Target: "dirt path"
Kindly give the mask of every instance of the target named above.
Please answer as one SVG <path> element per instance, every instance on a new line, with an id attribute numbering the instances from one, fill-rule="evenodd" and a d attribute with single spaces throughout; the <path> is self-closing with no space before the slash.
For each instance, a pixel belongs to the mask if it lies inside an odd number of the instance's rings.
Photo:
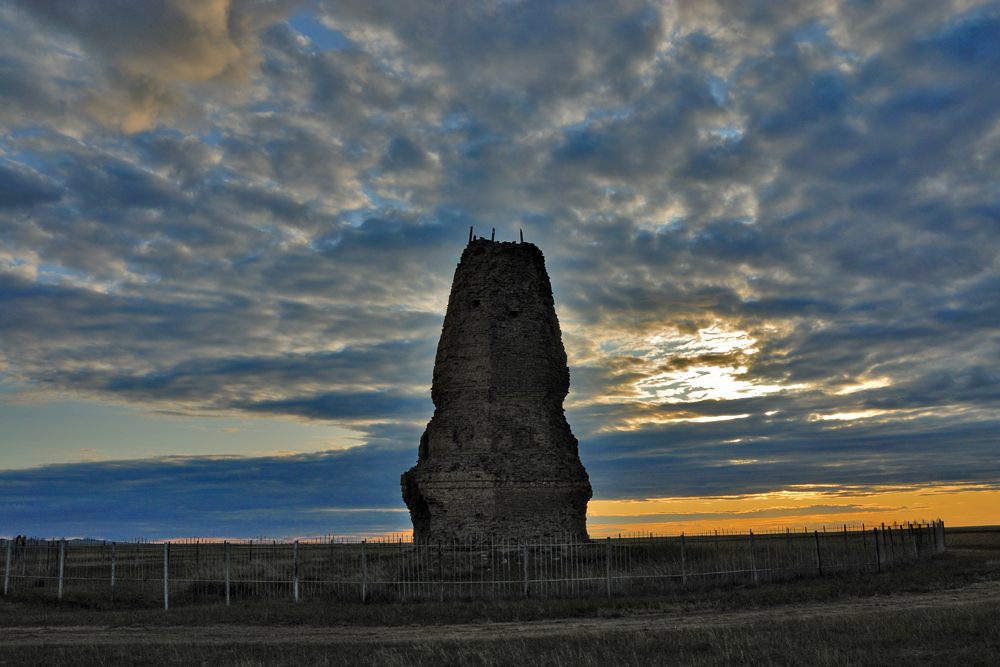
<path id="1" fill-rule="evenodd" d="M 136 643 L 171 644 L 334 644 L 380 642 L 404 643 L 449 640 L 462 641 L 511 637 L 567 636 L 615 631 L 658 631 L 697 627 L 714 627 L 768 621 L 815 618 L 884 611 L 957 608 L 967 605 L 988 602 L 1000 603 L 1000 582 L 984 582 L 953 590 L 936 592 L 785 605 L 756 609 L 690 613 L 674 612 L 634 615 L 612 618 L 563 619 L 541 621 L 393 627 L 307 627 L 224 625 L 194 627 L 184 626 L 113 628 L 96 626 L 0 628 L 0 646 L 125 644 Z"/>

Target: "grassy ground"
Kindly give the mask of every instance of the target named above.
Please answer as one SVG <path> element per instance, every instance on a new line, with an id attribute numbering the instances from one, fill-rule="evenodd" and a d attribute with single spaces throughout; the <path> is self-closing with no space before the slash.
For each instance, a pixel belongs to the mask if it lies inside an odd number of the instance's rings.
<path id="1" fill-rule="evenodd" d="M 579 667 L 617 665 L 882 665 L 997 665 L 999 646 L 1000 609 L 994 608 L 957 613 L 929 611 L 867 615 L 856 618 L 819 619 L 751 624 L 701 630 L 682 630 L 658 633 L 638 632 L 614 632 L 591 636 L 491 640 L 476 642 L 434 641 L 382 646 L 364 644 L 331 646 L 302 644 L 290 646 L 223 645 L 207 648 L 203 646 L 82 647 L 24 648 L 0 658 L 0 664 L 71 665 L 277 665 L 295 667 L 306 665 L 526 665 L 571 665 Z"/>
<path id="2" fill-rule="evenodd" d="M 949 608 L 893 609 L 891 605 L 847 615 L 802 617 L 787 613 L 797 605 L 861 601 L 879 597 L 957 590 L 976 583 L 1000 581 L 1000 532 L 952 533 L 948 533 L 949 553 L 925 560 L 917 566 L 884 574 L 812 579 L 755 587 L 699 591 L 659 597 L 498 602 L 385 604 L 257 603 L 228 607 L 220 605 L 188 606 L 168 612 L 148 609 L 115 610 L 66 601 L 62 604 L 0 602 L 0 627 L 35 626 L 131 627 L 231 625 L 247 628 L 248 640 L 207 646 L 177 643 L 145 645 L 4 646 L 0 633 L 0 665 L 170 665 L 491 665 L 827 665 L 1000 664 L 1000 604 L 993 602 Z M 726 613 L 733 610 L 759 610 L 752 620 L 704 627 L 617 630 L 559 635 L 492 638 L 461 642 L 430 630 L 444 625 L 619 617 L 679 613 Z M 386 641 L 342 644 L 299 642 L 292 644 L 254 644 L 254 627 L 359 626 L 384 634 Z M 427 640 L 392 642 L 393 627 L 430 626 Z"/>

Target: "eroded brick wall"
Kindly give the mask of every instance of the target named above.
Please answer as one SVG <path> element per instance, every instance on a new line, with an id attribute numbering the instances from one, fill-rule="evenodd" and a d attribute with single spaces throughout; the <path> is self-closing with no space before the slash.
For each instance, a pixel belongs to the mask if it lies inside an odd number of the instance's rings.
<path id="1" fill-rule="evenodd" d="M 417 541 L 448 540 L 482 536 L 534 539 L 565 534 L 586 538 L 586 506 L 592 494 L 586 471 L 579 458 L 577 442 L 563 413 L 563 401 L 569 389 L 569 371 L 543 255 L 537 247 L 528 243 L 502 243 L 477 238 L 468 244 L 457 267 L 435 363 L 432 390 L 435 412 L 420 442 L 417 465 L 401 477 L 403 496 L 411 513 Z"/>

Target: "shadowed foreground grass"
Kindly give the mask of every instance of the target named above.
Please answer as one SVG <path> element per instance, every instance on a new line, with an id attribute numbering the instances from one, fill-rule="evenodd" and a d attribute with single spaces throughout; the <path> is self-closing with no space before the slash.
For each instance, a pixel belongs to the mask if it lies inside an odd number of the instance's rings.
<path id="1" fill-rule="evenodd" d="M 438 641 L 381 646 L 370 644 L 328 646 L 306 645 L 278 646 L 228 645 L 187 647 L 174 645 L 26 648 L 0 659 L 0 664 L 89 665 L 275 665 L 293 667 L 305 665 L 476 665 L 572 665 L 580 667 L 614 665 L 895 665 L 909 667 L 915 664 L 968 665 L 996 665 L 1000 655 L 1000 604 L 986 608 L 955 611 L 930 610 L 868 613 L 856 617 L 775 622 L 765 621 L 729 627 L 651 632 L 609 632 L 594 636 L 554 637 L 476 641 L 470 642 Z"/>
<path id="2" fill-rule="evenodd" d="M 200 645 L 159 644 L 145 645 L 3 646 L 0 638 L 0 665 L 42 664 L 53 667 L 65 665 L 313 665 L 727 665 L 1000 665 L 1000 602 L 949 608 L 893 609 L 889 606 L 848 615 L 795 618 L 784 605 L 830 601 L 846 602 L 884 596 L 945 591 L 984 581 L 1000 581 L 1000 533 L 948 535 L 950 551 L 907 569 L 884 574 L 808 580 L 752 588 L 700 591 L 660 597 L 477 603 L 355 605 L 259 603 L 230 607 L 211 605 L 176 610 L 113 610 L 72 605 L 0 603 L 0 626 L 89 626 L 106 627 L 193 626 L 223 624 L 248 626 L 248 643 Z M 753 610 L 752 620 L 712 627 L 606 630 L 591 634 L 571 633 L 556 636 L 492 638 L 460 641 L 434 638 L 413 642 L 392 642 L 393 627 L 649 615 L 661 612 L 724 612 L 728 610 Z M 253 626 L 345 626 L 365 626 L 385 634 L 386 644 L 253 644 Z"/>

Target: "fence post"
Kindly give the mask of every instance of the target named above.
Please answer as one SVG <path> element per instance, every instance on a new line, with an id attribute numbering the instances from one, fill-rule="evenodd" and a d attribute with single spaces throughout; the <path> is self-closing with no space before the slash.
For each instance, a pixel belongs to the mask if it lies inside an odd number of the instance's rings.
<path id="1" fill-rule="evenodd" d="M 362 540 L 361 549 L 361 558 L 362 580 L 362 602 L 366 602 L 367 592 L 367 576 L 366 553 L 366 540 Z"/>
<path id="2" fill-rule="evenodd" d="M 226 606 L 230 606 L 230 545 L 228 541 L 224 541 L 225 565 L 225 588 Z"/>
<path id="3" fill-rule="evenodd" d="M 63 583 L 65 559 L 66 540 L 64 539 L 60 541 L 60 556 L 59 567 L 58 590 L 58 600 L 62 601 L 63 593 Z"/>
<path id="4" fill-rule="evenodd" d="M 294 543 L 293 554 L 293 577 L 294 581 L 293 585 L 294 591 L 294 601 L 299 603 L 299 542 L 297 539 Z"/>
<path id="5" fill-rule="evenodd" d="M 439 597 L 440 602 L 444 602 L 444 589 L 443 558 L 441 542 L 439 540 L 437 544 L 438 560 Z"/>
<path id="6" fill-rule="evenodd" d="M 750 552 L 751 566 L 754 584 L 757 585 L 758 583 L 758 574 L 756 566 L 755 557 L 754 535 L 751 529 L 750 532 Z"/>
<path id="7" fill-rule="evenodd" d="M 398 542 L 398 562 L 401 563 L 401 571 L 398 577 L 399 580 L 398 589 L 400 600 L 405 600 L 406 592 L 406 570 L 403 547 L 401 537 L 397 538 Z"/>
<path id="8" fill-rule="evenodd" d="M 169 610 L 169 579 L 168 574 L 169 556 L 168 558 L 169 550 L 169 542 L 165 542 L 163 549 L 163 574 L 164 596 L 164 609 Z"/>
<path id="9" fill-rule="evenodd" d="M 7 545 L 6 554 L 4 585 L 4 596 L 7 596 L 9 587 L 12 552 L 12 540 L 6 540 Z"/>
<path id="10" fill-rule="evenodd" d="M 611 538 L 607 536 L 606 541 L 606 579 L 607 597 L 611 598 L 611 556 L 612 552 L 611 543 Z"/>
<path id="11" fill-rule="evenodd" d="M 882 573 L 882 563 L 881 554 L 879 546 L 879 537 L 878 528 L 873 528 L 874 537 L 875 541 L 875 548 L 877 559 L 878 573 Z M 884 541 L 884 535 L 883 537 L 883 543 Z"/>
<path id="12" fill-rule="evenodd" d="M 527 543 L 522 544 L 523 558 L 523 594 L 525 598 L 529 598 L 529 581 L 528 548 Z"/>
<path id="13" fill-rule="evenodd" d="M 818 569 L 819 575 L 822 576 L 822 565 L 820 545 L 818 535 L 818 531 L 814 531 L 814 536 L 816 545 L 816 549 Z"/>
<path id="14" fill-rule="evenodd" d="M 114 600 L 115 578 L 116 554 L 116 546 L 115 542 L 112 542 L 111 549 L 111 565 L 110 588 L 110 602 L 113 606 Z"/>
<path id="15" fill-rule="evenodd" d="M 684 534 L 682 531 L 681 536 L 681 561 L 682 567 L 682 586 L 686 587 L 687 576 L 686 575 L 686 563 L 685 540 Z"/>

